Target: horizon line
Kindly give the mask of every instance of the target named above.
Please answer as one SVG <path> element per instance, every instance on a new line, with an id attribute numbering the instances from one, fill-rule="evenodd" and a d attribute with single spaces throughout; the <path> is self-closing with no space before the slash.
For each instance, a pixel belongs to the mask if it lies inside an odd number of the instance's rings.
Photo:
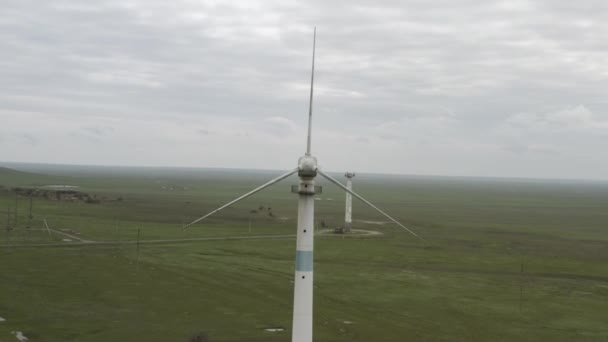
<path id="1" fill-rule="evenodd" d="M 607 183 L 608 179 L 590 178 L 579 178 L 549 177 L 545 178 L 528 176 L 492 176 L 470 175 L 427 174 L 388 172 L 374 172 L 354 170 L 359 174 L 368 175 L 391 176 L 419 177 L 454 178 L 482 179 L 495 180 L 547 181 L 587 182 L 600 182 Z M 32 162 L 12 161 L 0 160 L 0 167 L 7 164 L 41 165 L 73 167 L 88 167 L 111 168 L 122 168 L 177 169 L 195 169 L 218 170 L 251 171 L 271 172 L 278 171 L 285 171 L 282 169 L 272 169 L 256 168 L 234 167 L 200 166 L 170 166 L 148 165 L 128 165 L 106 164 L 88 164 L 66 163 Z M 340 173 L 353 170 L 332 171 L 324 169 L 328 173 Z"/>

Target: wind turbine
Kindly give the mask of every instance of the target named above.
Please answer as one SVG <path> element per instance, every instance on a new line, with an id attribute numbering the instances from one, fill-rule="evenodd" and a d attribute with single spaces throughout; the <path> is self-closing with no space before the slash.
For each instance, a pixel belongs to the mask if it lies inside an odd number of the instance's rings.
<path id="1" fill-rule="evenodd" d="M 342 230 L 342 233 L 350 232 L 352 228 L 352 195 L 348 192 L 346 192 L 345 205 L 345 221 L 344 226 Z M 355 172 L 346 172 L 344 176 L 348 179 L 347 180 L 346 187 L 352 191 L 352 180 L 355 176 Z"/>
<path id="2" fill-rule="evenodd" d="M 186 228 L 276 183 L 296 173 L 300 179 L 299 183 L 294 192 L 298 192 L 298 208 L 294 286 L 293 320 L 292 331 L 292 342 L 311 342 L 313 335 L 313 264 L 314 230 L 314 214 L 315 176 L 320 175 L 349 194 L 357 198 L 383 215 L 413 235 L 421 239 L 417 234 L 359 195 L 326 173 L 319 169 L 317 160 L 311 153 L 311 132 L 313 101 L 314 69 L 315 61 L 316 27 L 313 36 L 312 70 L 311 75 L 307 142 L 305 154 L 299 158 L 297 168 L 275 178 L 195 220 L 183 228 Z"/>

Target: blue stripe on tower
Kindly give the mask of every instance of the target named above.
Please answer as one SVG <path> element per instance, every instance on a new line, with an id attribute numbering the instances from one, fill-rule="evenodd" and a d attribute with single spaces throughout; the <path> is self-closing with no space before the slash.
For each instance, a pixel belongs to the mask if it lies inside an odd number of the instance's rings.
<path id="1" fill-rule="evenodd" d="M 296 271 L 306 272 L 310 272 L 313 271 L 313 251 L 302 251 L 298 250 L 297 252 L 296 250 Z"/>

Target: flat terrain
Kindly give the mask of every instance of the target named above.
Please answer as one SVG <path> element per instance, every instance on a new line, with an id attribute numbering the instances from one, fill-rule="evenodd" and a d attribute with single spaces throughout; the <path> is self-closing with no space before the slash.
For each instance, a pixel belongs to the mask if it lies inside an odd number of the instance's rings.
<path id="1" fill-rule="evenodd" d="M 281 172 L 194 169 L 118 168 L 8 164 L 0 173 L 0 342 L 17 340 L 17 330 L 33 341 L 185 341 L 196 332 L 205 332 L 212 341 L 290 341 L 297 198 L 289 189 L 298 179 L 290 178 L 185 231 L 180 226 L 275 176 Z M 608 341 L 608 183 L 596 182 L 357 175 L 353 187 L 360 193 L 424 237 L 421 242 L 354 200 L 355 228 L 379 231 L 384 234 L 360 239 L 319 234 L 315 242 L 315 341 Z M 320 182 L 324 189 L 315 205 L 318 230 L 339 226 L 343 217 L 344 194 L 330 184 Z M 284 332 L 267 332 L 265 328 L 285 328 Z"/>

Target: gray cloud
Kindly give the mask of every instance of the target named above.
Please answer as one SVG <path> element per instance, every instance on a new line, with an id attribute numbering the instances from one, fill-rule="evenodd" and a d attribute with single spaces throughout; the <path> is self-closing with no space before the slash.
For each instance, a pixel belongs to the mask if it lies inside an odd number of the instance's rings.
<path id="1" fill-rule="evenodd" d="M 600 157 L 607 142 L 608 42 L 607 3 L 596 0 L 582 2 L 528 1 L 363 1 L 303 2 L 277 1 L 212 1 L 106 0 L 97 2 L 8 0 L 0 10 L 0 120 L 7 125 L 0 125 L 0 159 L 13 161 L 265 168 L 291 168 L 304 149 L 312 25 L 318 27 L 314 130 L 313 146 L 325 168 L 381 172 L 497 176 L 606 178 L 608 161 Z M 34 148 L 22 138 L 26 134 L 44 142 Z M 344 153 L 350 144 L 361 154 Z M 58 149 L 63 154 L 48 159 Z"/>

